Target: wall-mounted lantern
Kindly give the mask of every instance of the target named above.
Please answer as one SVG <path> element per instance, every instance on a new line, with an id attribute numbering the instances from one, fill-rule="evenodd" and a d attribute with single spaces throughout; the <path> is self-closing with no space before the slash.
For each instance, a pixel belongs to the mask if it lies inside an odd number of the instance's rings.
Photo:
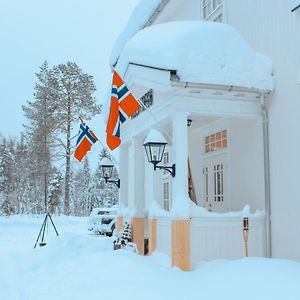
<path id="1" fill-rule="evenodd" d="M 120 188 L 120 179 L 116 180 L 109 180 L 109 178 L 111 178 L 113 174 L 113 171 L 115 167 L 114 163 L 106 157 L 102 159 L 100 166 L 100 171 L 102 176 L 105 180 L 105 183 L 112 183 L 116 184 L 117 187 Z"/>
<path id="2" fill-rule="evenodd" d="M 154 165 L 154 170 L 158 169 L 162 169 L 167 171 L 173 176 L 171 177 L 175 177 L 175 164 L 169 167 L 165 166 L 159 166 L 158 164 L 162 161 L 165 148 L 165 147 L 167 143 L 165 139 L 159 132 L 155 130 L 151 130 L 144 142 L 143 146 L 144 146 L 148 161 Z"/>

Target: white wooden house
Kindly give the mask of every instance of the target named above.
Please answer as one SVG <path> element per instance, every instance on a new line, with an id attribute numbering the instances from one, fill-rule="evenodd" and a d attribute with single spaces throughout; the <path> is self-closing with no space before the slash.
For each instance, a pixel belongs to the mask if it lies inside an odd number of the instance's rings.
<path id="1" fill-rule="evenodd" d="M 122 125 L 121 131 L 122 143 L 120 147 L 120 176 L 121 182 L 119 227 L 126 219 L 132 223 L 134 240 L 137 244 L 140 252 L 144 253 L 144 239 L 149 239 L 149 251 L 158 250 L 169 255 L 173 265 L 186 270 L 193 269 L 199 261 L 223 258 L 233 259 L 244 256 L 244 246 L 242 222 L 247 210 L 245 206 L 250 205 L 249 256 L 279 257 L 300 260 L 300 197 L 298 192 L 300 160 L 300 8 L 290 11 L 298 6 L 294 1 L 248 0 L 144 0 L 138 5 L 116 43 L 111 56 L 111 65 L 115 67 L 135 95 L 143 100 L 148 109 L 140 112 L 133 118 Z M 163 170 L 153 170 L 153 165 L 148 162 L 143 145 L 149 133 L 157 131 L 168 141 L 162 164 L 176 164 L 176 177 Z"/>

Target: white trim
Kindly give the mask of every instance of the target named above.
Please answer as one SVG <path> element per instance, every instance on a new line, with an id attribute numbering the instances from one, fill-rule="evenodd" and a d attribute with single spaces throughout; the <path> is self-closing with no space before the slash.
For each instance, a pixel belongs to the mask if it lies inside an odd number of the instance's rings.
<path id="1" fill-rule="evenodd" d="M 229 119 L 220 119 L 203 127 L 199 131 L 199 138 L 201 139 L 200 148 L 201 153 L 200 164 L 200 170 L 201 168 L 200 177 L 200 186 L 203 192 L 201 196 L 202 198 L 202 205 L 204 205 L 204 201 L 203 194 L 204 196 L 203 183 L 204 182 L 203 173 L 204 159 L 209 157 L 218 156 L 224 154 L 227 158 L 227 194 L 228 202 L 227 207 L 228 211 L 231 211 L 232 204 L 231 201 L 231 175 L 232 177 L 231 170 L 231 147 L 230 149 L 231 141 L 231 132 L 230 123 Z M 205 154 L 205 145 L 204 140 L 205 136 L 206 136 L 225 129 L 227 130 L 227 148 L 223 150 L 216 151 L 209 153 Z"/>
<path id="2" fill-rule="evenodd" d="M 213 98 L 214 99 L 204 98 L 197 98 L 182 96 L 177 96 L 169 97 L 166 102 L 154 105 L 149 108 L 143 113 L 137 116 L 136 118 L 128 120 L 124 123 L 121 130 L 122 138 L 122 142 L 125 141 L 130 140 L 132 136 L 137 135 L 148 130 L 149 127 L 155 126 L 159 126 L 159 123 L 168 121 L 175 112 L 184 112 L 188 114 L 192 111 L 194 115 L 219 117 L 226 118 L 235 116 L 248 117 L 254 117 L 261 116 L 261 107 L 259 101 L 249 101 L 229 100 Z"/>

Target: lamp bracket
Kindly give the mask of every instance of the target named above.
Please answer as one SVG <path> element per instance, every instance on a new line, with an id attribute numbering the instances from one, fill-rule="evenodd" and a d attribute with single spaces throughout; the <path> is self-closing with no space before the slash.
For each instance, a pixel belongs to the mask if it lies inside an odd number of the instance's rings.
<path id="1" fill-rule="evenodd" d="M 174 164 L 171 166 L 160 166 L 156 164 L 154 164 L 154 170 L 158 169 L 162 169 L 167 171 L 173 176 L 171 177 L 175 177 L 176 171 L 175 164 Z"/>
<path id="2" fill-rule="evenodd" d="M 105 178 L 105 183 L 114 183 L 119 189 L 120 187 L 120 179 L 116 180 L 109 180 L 109 177 L 105 177 L 104 180 Z"/>

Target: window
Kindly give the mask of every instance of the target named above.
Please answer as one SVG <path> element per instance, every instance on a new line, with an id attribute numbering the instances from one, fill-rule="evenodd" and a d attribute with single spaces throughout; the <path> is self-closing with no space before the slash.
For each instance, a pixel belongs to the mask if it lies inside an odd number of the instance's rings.
<path id="1" fill-rule="evenodd" d="M 205 137 L 205 153 L 209 153 L 214 151 L 226 149 L 227 147 L 227 130 L 223 130 L 223 131 L 218 132 Z"/>
<path id="2" fill-rule="evenodd" d="M 222 6 L 223 8 L 222 0 L 203 0 L 203 19 L 207 21 L 222 22 L 223 20 L 223 11 Z"/>
<path id="3" fill-rule="evenodd" d="M 224 179 L 223 164 L 218 164 L 214 166 L 214 201 L 217 202 L 223 202 L 224 200 Z"/>
<path id="4" fill-rule="evenodd" d="M 164 152 L 163 159 L 163 164 L 164 166 L 168 166 L 170 161 L 169 158 L 169 152 Z M 168 172 L 169 171 L 165 170 L 163 172 L 164 176 L 166 174 L 168 174 Z"/>
<path id="5" fill-rule="evenodd" d="M 145 110 L 145 107 L 147 108 L 153 105 L 153 91 L 152 89 L 150 90 L 144 95 L 140 98 L 140 101 L 146 106 L 144 107 L 142 107 L 132 115 L 132 119 L 133 118 L 137 116 L 143 111 Z"/>
<path id="6" fill-rule="evenodd" d="M 170 207 L 170 186 L 169 182 L 164 182 L 163 187 L 163 205 L 165 210 L 169 211 Z"/>
<path id="7" fill-rule="evenodd" d="M 208 167 L 206 167 L 204 168 L 203 169 L 204 178 L 203 176 L 204 182 L 204 194 L 205 200 L 207 203 L 209 199 L 208 198 Z"/>
<path id="8" fill-rule="evenodd" d="M 170 210 L 171 194 L 171 186 L 169 172 L 165 170 L 163 170 L 163 208 L 168 211 Z M 163 158 L 163 165 L 165 166 L 169 166 L 171 160 L 170 153 L 170 147 L 167 146 L 164 153 Z"/>

